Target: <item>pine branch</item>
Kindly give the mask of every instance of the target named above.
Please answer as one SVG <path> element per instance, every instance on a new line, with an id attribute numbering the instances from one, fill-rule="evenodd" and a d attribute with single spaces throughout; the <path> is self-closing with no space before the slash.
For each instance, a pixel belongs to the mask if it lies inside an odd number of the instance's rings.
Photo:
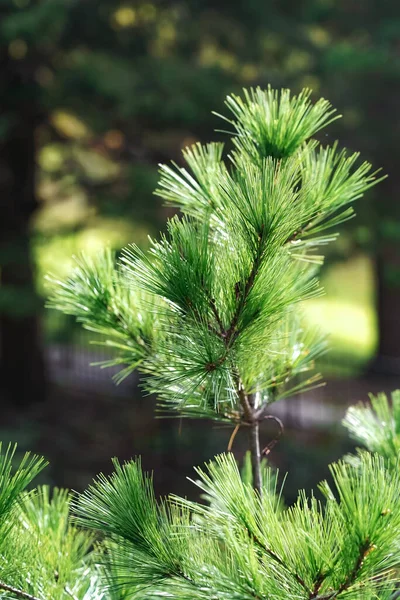
<path id="1" fill-rule="evenodd" d="M 219 314 L 218 310 L 216 306 L 216 303 L 214 298 L 210 298 L 209 301 L 212 312 L 215 318 L 220 330 L 220 334 L 224 334 L 224 328 L 223 323 Z"/>
<path id="2" fill-rule="evenodd" d="M 321 596 L 317 596 L 318 600 L 330 600 L 336 597 L 343 592 L 349 589 L 350 586 L 354 583 L 366 557 L 373 547 L 373 546 L 368 538 L 360 547 L 358 556 L 356 560 L 355 564 L 353 568 L 344 581 L 339 587 L 337 591 Z M 311 595 L 310 598 L 314 598 Z"/>
<path id="3" fill-rule="evenodd" d="M 68 596 L 69 595 L 72 599 L 73 600 L 79 600 L 73 593 L 71 589 L 67 586 L 65 586 L 64 589 Z"/>
<path id="4" fill-rule="evenodd" d="M 384 457 L 393 468 L 397 469 L 400 446 L 400 391 L 394 391 L 391 395 L 391 402 L 385 393 L 381 393 L 376 396 L 370 395 L 370 405 L 360 404 L 353 406 L 349 408 L 343 421 L 344 426 L 347 428 L 352 438 L 366 446 L 370 452 L 375 452 Z"/>
<path id="5" fill-rule="evenodd" d="M 300 239 L 302 235 L 303 235 L 308 232 L 307 231 L 311 229 L 314 224 L 316 218 L 320 217 L 320 213 L 317 213 L 313 218 L 313 219 L 309 221 L 302 227 L 293 233 L 287 240 L 285 245 L 292 243 L 290 242 L 295 242 Z"/>
<path id="6" fill-rule="evenodd" d="M 327 574 L 322 572 L 320 572 L 317 577 L 315 581 L 314 586 L 309 596 L 309 600 L 312 600 L 317 598 L 320 590 L 326 578 Z"/>
<path id="7" fill-rule="evenodd" d="M 262 542 L 255 533 L 251 531 L 249 527 L 247 527 L 247 531 L 252 540 L 272 559 L 281 567 L 309 594 L 311 593 L 307 585 L 301 576 L 291 570 L 279 556 L 271 549 Z M 308 596 L 311 598 L 313 596 Z"/>
<path id="8" fill-rule="evenodd" d="M 248 277 L 245 283 L 242 295 L 239 297 L 240 292 L 238 283 L 236 293 L 238 297 L 238 303 L 230 324 L 225 331 L 223 324 L 216 307 L 214 298 L 209 299 L 211 309 L 215 317 L 220 328 L 220 336 L 226 345 L 227 351 L 224 357 L 225 359 L 232 344 L 235 340 L 238 334 L 237 327 L 240 318 L 241 312 L 253 287 L 257 274 L 259 270 L 263 254 L 263 236 L 261 231 L 259 237 L 259 241 L 254 261 Z M 236 377 L 237 389 L 237 393 L 247 422 L 252 424 L 253 418 L 253 412 L 241 383 L 239 377 Z"/>
<path id="9" fill-rule="evenodd" d="M 341 585 L 338 591 L 338 594 L 348 589 L 352 583 L 354 583 L 360 569 L 361 569 L 364 560 L 373 547 L 370 541 L 367 540 L 360 546 L 359 555 L 353 568 L 345 580 Z"/>
<path id="10" fill-rule="evenodd" d="M 246 421 L 250 426 L 250 433 L 249 437 L 254 489 L 258 491 L 261 497 L 262 492 L 261 473 L 261 459 L 259 433 L 259 423 L 255 416 L 255 409 L 254 402 L 249 401 L 239 377 L 236 377 L 237 391 Z M 264 250 L 263 235 L 263 228 L 259 234 L 258 244 L 254 261 L 249 275 L 244 286 L 243 293 L 238 303 L 230 325 L 225 333 L 221 328 L 221 334 L 226 346 L 227 352 L 238 334 L 237 327 L 242 310 L 253 287 L 257 274 L 259 270 Z M 215 302 L 211 302 L 211 308 L 216 311 Z M 222 324 L 217 313 L 216 315 L 217 321 Z"/>
<path id="11" fill-rule="evenodd" d="M 311 90 L 305 89 L 297 96 L 290 97 L 290 91 L 286 89 L 274 90 L 269 86 L 266 91 L 259 88 L 244 90 L 244 99 L 234 95 L 227 96 L 226 104 L 235 117 L 231 120 L 217 113 L 213 113 L 234 126 L 234 144 L 243 152 L 257 162 L 263 157 L 272 156 L 277 158 L 288 157 L 308 138 L 340 116 L 334 115 L 335 111 L 327 100 L 321 99 L 313 105 L 310 100 Z"/>
<path id="12" fill-rule="evenodd" d="M 350 587 L 355 581 L 366 557 L 373 548 L 370 540 L 366 540 L 360 547 L 358 556 L 353 568 L 342 583 L 337 590 L 321 595 L 318 594 L 322 586 L 328 575 L 328 573 L 320 573 L 316 580 L 312 591 L 309 596 L 309 600 L 332 600 L 350 588 Z"/>
<path id="13" fill-rule="evenodd" d="M 209 299 L 211 309 L 220 328 L 220 336 L 223 340 L 227 349 L 221 360 L 225 360 L 228 354 L 230 348 L 238 335 L 237 327 L 243 308 L 252 289 L 261 264 L 264 248 L 263 226 L 259 233 L 258 242 L 255 256 L 252 267 L 244 286 L 242 295 L 238 299 L 238 303 L 230 324 L 226 332 L 223 328 L 223 325 L 216 307 L 214 299 Z M 253 485 L 260 495 L 262 494 L 261 471 L 261 459 L 259 433 L 259 421 L 255 418 L 256 410 L 255 404 L 251 402 L 246 394 L 239 376 L 235 377 L 237 388 L 237 392 L 246 422 L 250 425 L 250 433 L 249 437 L 253 478 Z M 239 290 L 236 290 L 237 296 L 239 295 Z"/>
<path id="14" fill-rule="evenodd" d="M 263 254 L 264 246 L 263 234 L 264 228 L 259 234 L 258 243 L 255 256 L 251 270 L 245 283 L 242 295 L 241 295 L 237 305 L 236 310 L 233 316 L 230 324 L 224 336 L 227 347 L 230 347 L 235 340 L 238 334 L 237 327 L 242 311 L 246 303 L 248 297 L 252 289 L 261 264 Z M 237 297 L 240 293 L 240 289 L 236 289 Z"/>
<path id="15" fill-rule="evenodd" d="M 41 600 L 41 599 L 28 593 L 24 591 L 9 585 L 5 583 L 0 581 L 0 589 L 12 593 L 19 598 L 21 598 L 25 600 Z"/>

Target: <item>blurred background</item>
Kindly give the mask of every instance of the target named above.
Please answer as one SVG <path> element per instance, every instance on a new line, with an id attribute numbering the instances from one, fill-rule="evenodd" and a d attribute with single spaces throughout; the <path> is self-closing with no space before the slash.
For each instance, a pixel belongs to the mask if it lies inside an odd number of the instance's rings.
<path id="1" fill-rule="evenodd" d="M 71 256 L 84 250 L 95 255 L 105 244 L 117 249 L 132 241 L 146 248 L 148 234 L 156 236 L 172 213 L 152 194 L 157 182 L 157 163 L 181 159 L 181 149 L 190 143 L 218 139 L 218 121 L 210 111 L 222 112 L 225 95 L 247 86 L 312 87 L 315 97 L 326 96 L 344 117 L 323 132 L 321 139 L 331 144 L 336 138 L 390 176 L 356 205 L 357 217 L 342 228 L 338 242 L 330 247 L 322 275 L 326 297 L 307 303 L 307 318 L 331 334 L 331 350 L 320 366 L 328 385 L 275 408 L 286 424 L 285 436 L 274 449 L 270 460 L 284 471 L 289 470 L 288 497 L 299 487 L 309 488 L 327 473 L 326 464 L 352 447 L 339 423 L 348 403 L 367 399 L 367 392 L 400 388 L 400 172 L 398 147 L 400 139 L 400 6 L 397 0 L 191 0 L 0 0 L 0 394 L 1 404 L 0 439 L 18 441 L 20 449 L 44 453 L 52 463 L 45 476 L 50 483 L 82 489 L 97 471 L 110 471 L 110 456 L 125 458 L 141 453 L 146 467 L 154 470 L 157 491 L 194 494 L 185 478 L 193 467 L 226 448 L 231 431 L 188 421 L 154 419 L 154 399 L 142 395 L 134 375 L 117 388 L 109 372 L 89 365 L 107 357 L 73 321 L 44 307 L 47 292 L 44 276 L 49 271 L 64 278 L 72 267 Z M 234 448 L 240 457 L 246 442 L 239 433 Z M 267 429 L 263 433 L 267 442 L 275 432 Z"/>

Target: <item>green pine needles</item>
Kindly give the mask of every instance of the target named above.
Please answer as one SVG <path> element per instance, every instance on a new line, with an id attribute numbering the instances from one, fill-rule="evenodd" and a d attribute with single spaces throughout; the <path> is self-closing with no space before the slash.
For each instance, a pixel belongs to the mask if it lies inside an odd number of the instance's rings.
<path id="1" fill-rule="evenodd" d="M 332 465 L 330 482 L 322 482 L 316 495 L 302 492 L 291 507 L 284 506 L 281 478 L 264 460 L 275 440 L 261 452 L 258 431 L 272 403 L 321 383 L 314 362 L 327 347 L 317 331 L 308 330 L 301 315 L 302 302 L 321 293 L 317 277 L 322 258 L 318 250 L 336 237 L 327 230 L 353 216 L 352 203 L 379 180 L 368 163 L 358 163 L 358 156 L 310 138 L 338 116 L 325 99 L 312 104 L 308 89 L 293 97 L 288 90 L 257 89 L 227 99 L 232 144 L 227 152 L 221 143 L 194 146 L 184 151 L 185 166 L 161 166 L 158 194 L 183 213 L 167 222 L 167 231 L 144 252 L 133 244 L 124 250 L 118 262 L 108 249 L 95 258 L 80 257 L 70 277 L 62 283 L 54 279 L 50 305 L 76 317 L 83 326 L 99 335 L 116 354 L 106 365 L 120 365 L 119 382 L 137 368 L 142 374 L 145 390 L 158 394 L 160 411 L 221 421 L 249 431 L 249 451 L 241 472 L 232 453 L 223 454 L 196 471 L 195 485 L 202 495 L 202 503 L 175 497 L 156 500 L 151 477 L 142 471 L 139 458 L 120 465 L 116 459 L 112 476 L 100 475 L 84 493 L 72 495 L 62 490 L 49 491 L 48 487 L 25 491 L 44 465 L 43 459 L 27 456 L 13 469 L 13 449 L 0 454 L 0 598 L 34 600 L 147 600 L 158 598 L 189 600 L 394 600 L 400 579 L 400 392 L 371 399 L 371 405 L 350 408 L 344 422 L 352 435 L 367 448 Z"/>
<path id="2" fill-rule="evenodd" d="M 381 393 L 376 396 L 370 395 L 370 405 L 368 406 L 361 404 L 354 406 L 349 409 L 343 422 L 353 439 L 363 444 L 369 451 L 378 453 L 385 458 L 389 466 L 397 469 L 397 457 L 400 453 L 400 389 L 392 393 L 390 401 L 384 393 Z"/>
<path id="3" fill-rule="evenodd" d="M 81 600 L 100 600 L 104 598 L 100 583 L 99 555 L 95 561 L 94 541 L 94 533 L 80 529 L 71 523 L 69 516 L 71 496 L 68 492 L 56 489 L 51 493 L 46 486 L 27 492 L 27 487 L 48 463 L 41 457 L 26 455 L 15 465 L 15 447 L 9 447 L 5 450 L 0 446 L 0 597 L 5 599 L 18 598 L 29 600 L 69 600 L 73 598 Z"/>
<path id="4" fill-rule="evenodd" d="M 225 151 L 223 143 L 196 144 L 182 153 L 187 166 L 161 166 L 157 195 L 183 212 L 168 222 L 167 231 L 159 240 L 150 239 L 150 248 L 146 253 L 133 244 L 124 250 L 116 266 L 109 250 L 96 259 L 80 258 L 67 282 L 55 282 L 50 305 L 76 317 L 84 326 L 105 336 L 105 343 L 116 350 L 115 358 L 106 364 L 124 365 L 116 379 L 120 381 L 136 368 L 144 375 L 143 384 L 146 390 L 158 395 L 160 410 L 232 423 L 234 427 L 244 426 L 249 429 L 255 487 L 261 492 L 259 423 L 269 415 L 271 403 L 319 384 L 320 376 L 315 371 L 315 361 L 325 350 L 326 344 L 317 331 L 310 331 L 301 320 L 301 303 L 321 293 L 316 273 L 323 259 L 318 249 L 336 238 L 326 231 L 353 216 L 352 203 L 379 181 L 369 162 L 359 163 L 357 153 L 348 155 L 336 145 L 325 147 L 310 137 L 337 117 L 335 111 L 325 99 L 312 104 L 309 89 L 291 97 L 289 90 L 256 89 L 244 92 L 244 98 L 229 96 L 226 103 L 233 116 L 226 119 L 232 127 L 230 151 Z"/>
<path id="5" fill-rule="evenodd" d="M 0 544 L 2 560 L 0 567 L 0 598 L 35 600 L 142 600 L 161 597 L 191 600 L 248 600 L 273 598 L 277 600 L 394 599 L 399 581 L 400 555 L 400 482 L 398 452 L 393 445 L 391 455 L 384 446 L 384 456 L 359 450 L 356 463 L 341 461 L 331 466 L 332 485 L 325 481 L 319 485 L 321 500 L 301 492 L 293 506 L 284 507 L 279 474 L 262 464 L 262 496 L 241 474 L 232 454 L 220 455 L 203 468 L 196 469 L 196 485 L 205 496 L 207 504 L 174 497 L 156 501 L 151 477 L 143 472 L 138 459 L 122 464 L 114 460 L 114 474 L 108 477 L 100 475 L 87 490 L 73 499 L 73 523 L 69 518 L 71 499 L 67 491 L 55 490 L 51 498 L 47 486 L 27 493 L 24 488 L 45 464 L 41 459 L 25 457 L 16 471 L 11 466 L 12 453 L 0 454 L 3 475 L 0 490 Z M 368 440 L 379 440 L 383 410 L 390 421 L 389 428 L 398 422 L 397 408 L 391 406 L 383 394 L 371 406 L 357 407 L 360 421 L 367 422 Z M 352 423 L 354 409 L 350 409 L 344 421 Z"/>

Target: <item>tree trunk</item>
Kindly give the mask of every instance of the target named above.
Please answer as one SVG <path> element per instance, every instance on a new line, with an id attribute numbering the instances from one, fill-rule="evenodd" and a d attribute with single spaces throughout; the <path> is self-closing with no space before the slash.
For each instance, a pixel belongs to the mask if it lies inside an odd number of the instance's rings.
<path id="1" fill-rule="evenodd" d="M 367 79 L 362 79 L 359 99 L 360 105 L 365 105 L 365 132 L 367 145 L 365 150 L 372 158 L 372 165 L 382 166 L 383 173 L 389 176 L 374 191 L 374 211 L 372 215 L 371 227 L 375 230 L 376 241 L 375 254 L 375 267 L 376 301 L 378 332 L 378 341 L 377 354 L 371 366 L 371 371 L 386 375 L 400 375 L 400 206 L 398 200 L 400 177 L 397 154 L 398 140 L 398 96 L 400 92 L 400 80 L 396 71 L 389 73 L 381 69 L 371 72 Z M 368 89 L 372 90 L 370 94 L 364 91 Z"/>
<path id="2" fill-rule="evenodd" d="M 30 229 L 32 216 L 37 207 L 35 192 L 35 131 L 38 123 L 37 96 L 32 69 L 22 61 L 10 60 L 6 49 L 2 48 L 0 61 L 1 105 L 5 128 L 0 137 L 0 376 L 0 389 L 6 401 L 17 406 L 26 405 L 45 398 L 45 372 L 39 320 L 40 303 L 35 290 L 33 266 L 30 243 Z"/>
<path id="3" fill-rule="evenodd" d="M 400 375 L 400 281 L 396 281 L 397 277 L 391 277 L 391 273 L 395 274 L 397 273 L 400 279 L 400 253 L 398 249 L 383 241 L 382 246 L 378 251 L 378 255 L 375 262 L 376 268 L 376 277 L 378 329 L 378 346 L 377 355 L 373 364 L 373 369 L 383 374 L 394 375 Z"/>
<path id="4" fill-rule="evenodd" d="M 381 162 L 389 177 L 377 187 L 375 224 L 376 230 L 375 276 L 377 321 L 378 329 L 378 344 L 377 353 L 372 365 L 372 371 L 385 375 L 400 375 L 400 222 L 400 212 L 397 198 L 400 185 L 400 178 L 395 153 L 381 150 Z"/>

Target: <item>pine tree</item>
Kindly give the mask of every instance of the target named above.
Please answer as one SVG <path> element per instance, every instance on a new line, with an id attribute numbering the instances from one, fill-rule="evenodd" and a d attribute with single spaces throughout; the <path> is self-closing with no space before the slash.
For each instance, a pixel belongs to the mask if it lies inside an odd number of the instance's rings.
<path id="1" fill-rule="evenodd" d="M 167 233 L 158 240 L 150 239 L 150 249 L 146 254 L 133 244 L 124 250 L 117 266 L 108 250 L 95 260 L 81 257 L 68 281 L 56 283 L 50 305 L 74 316 L 87 328 L 104 335 L 106 344 L 116 349 L 116 357 L 107 364 L 124 365 L 116 379 L 121 380 L 137 368 L 144 374 L 144 388 L 157 394 L 161 410 L 175 411 L 182 416 L 206 417 L 248 429 L 254 486 L 261 493 L 259 424 L 268 417 L 271 403 L 319 384 L 320 376 L 314 372 L 315 359 L 325 350 L 325 342 L 318 333 L 306 327 L 301 317 L 301 302 L 322 293 L 316 274 L 322 261 L 317 249 L 335 239 L 336 235 L 326 231 L 353 216 L 352 203 L 379 180 L 368 162 L 358 163 L 358 154 L 339 149 L 337 144 L 325 147 L 312 137 L 338 117 L 328 101 L 323 99 L 312 104 L 309 89 L 291 97 L 289 90 L 257 89 L 244 90 L 244 97 L 229 95 L 225 103 L 231 115 L 223 118 L 230 130 L 232 145 L 226 155 L 223 143 L 197 144 L 183 151 L 186 166 L 161 165 L 157 194 L 182 211 L 182 216 L 172 218 L 167 224 Z"/>
<path id="2" fill-rule="evenodd" d="M 250 451 L 242 475 L 232 453 L 222 454 L 195 473 L 206 504 L 172 496 L 157 502 L 150 476 L 142 471 L 139 458 L 121 465 L 116 459 L 112 476 L 100 475 L 85 492 L 72 498 L 73 522 L 68 519 L 72 500 L 67 492 L 43 488 L 27 493 L 25 488 L 44 465 L 43 459 L 25 457 L 15 472 L 11 466 L 12 452 L 0 453 L 0 598 L 24 598 L 28 600 L 140 600 L 163 597 L 185 600 L 273 600 L 393 599 L 399 582 L 400 554 L 399 393 L 394 393 L 391 406 L 384 395 L 372 399 L 372 407 L 351 407 L 344 422 L 352 434 L 369 448 L 330 466 L 332 483 L 325 481 L 318 486 L 324 501 L 301 492 L 294 506 L 284 507 L 280 477 L 261 458 L 258 435 L 259 422 L 269 417 L 269 404 L 320 382 L 313 371 L 315 358 L 326 348 L 316 332 L 309 332 L 302 323 L 299 303 L 320 292 L 316 276 L 321 259 L 314 250 L 334 238 L 324 230 L 352 216 L 351 203 L 378 180 L 367 163 L 355 166 L 357 157 L 308 139 L 336 116 L 325 99 L 312 105 L 307 91 L 292 99 L 288 91 L 256 90 L 226 100 L 232 112 L 233 147 L 224 162 L 222 145 L 194 146 L 184 152 L 190 170 L 176 165 L 161 167 L 160 195 L 183 210 L 183 217 L 170 220 L 167 234 L 151 244 L 147 255 L 133 245 L 124 251 L 119 266 L 108 250 L 95 261 L 81 258 L 69 281 L 59 282 L 51 304 L 77 317 L 86 327 L 105 336 L 105 343 L 117 351 L 111 363 L 123 366 L 118 381 L 139 367 L 148 390 L 157 392 L 161 407 L 185 416 L 201 416 L 249 428 Z"/>

